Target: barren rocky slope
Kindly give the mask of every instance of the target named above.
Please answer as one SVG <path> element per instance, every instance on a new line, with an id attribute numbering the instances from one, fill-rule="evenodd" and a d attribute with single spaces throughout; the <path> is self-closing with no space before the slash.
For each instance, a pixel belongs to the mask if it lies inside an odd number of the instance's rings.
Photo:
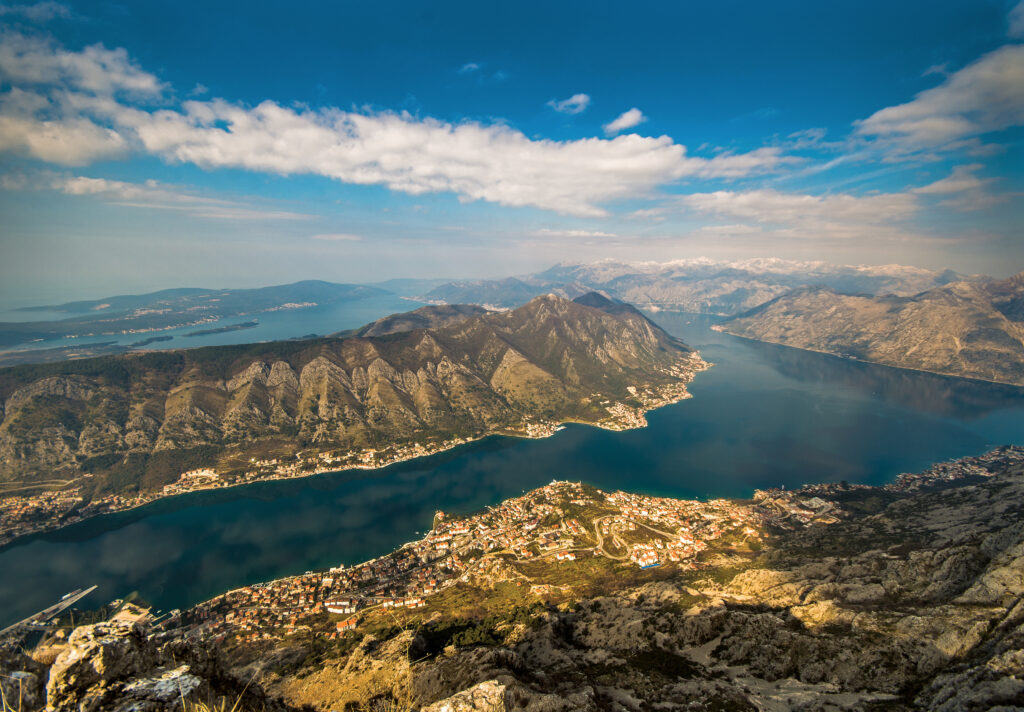
<path id="1" fill-rule="evenodd" d="M 548 295 L 508 313 L 488 313 L 449 322 L 445 327 L 374 336 L 293 341 L 111 357 L 0 369 L 0 485 L 69 479 L 91 472 L 90 486 L 103 491 L 157 490 L 190 468 L 215 465 L 224 472 L 249 467 L 249 459 L 293 457 L 297 450 L 348 454 L 457 437 L 475 437 L 494 432 L 528 432 L 527 424 L 565 420 L 618 424 L 626 411 L 638 413 L 668 389 L 678 398 L 695 371 L 704 365 L 693 352 L 635 311 L 615 313 Z M 626 410 L 610 412 L 611 404 Z"/>
<path id="2" fill-rule="evenodd" d="M 1024 302 L 1024 277 L 986 284 L 959 282 L 908 297 L 875 297 L 839 293 L 825 288 L 810 288 L 786 294 L 720 325 L 722 331 L 740 336 L 889 365 L 1024 386 L 1024 324 L 1020 305 Z"/>

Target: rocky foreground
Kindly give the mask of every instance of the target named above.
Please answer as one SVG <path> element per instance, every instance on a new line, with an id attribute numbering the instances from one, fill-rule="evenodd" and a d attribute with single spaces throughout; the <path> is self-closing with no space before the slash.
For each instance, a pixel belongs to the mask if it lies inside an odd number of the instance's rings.
<path id="1" fill-rule="evenodd" d="M 504 609 L 494 604 L 502 586 L 485 586 L 474 613 L 452 601 L 447 613 L 436 608 L 394 619 L 397 625 L 368 628 L 327 645 L 315 637 L 276 635 L 259 645 L 240 643 L 238 636 L 151 630 L 132 622 L 101 623 L 51 637 L 29 654 L 8 650 L 3 659 L 2 683 L 9 701 L 21 686 L 24 710 L 172 710 L 192 700 L 242 699 L 242 708 L 294 710 L 766 710 L 1010 710 L 1024 707 L 1024 448 L 1002 448 L 987 455 L 937 467 L 884 488 L 821 484 L 799 492 L 798 501 L 828 509 L 834 516 L 799 527 L 799 517 L 764 516 L 761 536 L 728 548 L 710 546 L 694 564 L 667 564 L 630 576 L 590 576 L 590 595 L 541 596 L 531 605 Z M 770 492 L 736 507 L 763 507 L 779 498 Z"/>

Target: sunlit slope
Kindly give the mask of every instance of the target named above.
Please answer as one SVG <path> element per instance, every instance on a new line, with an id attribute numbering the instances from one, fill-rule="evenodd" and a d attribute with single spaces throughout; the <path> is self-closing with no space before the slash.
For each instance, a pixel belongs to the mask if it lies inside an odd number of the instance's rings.
<path id="1" fill-rule="evenodd" d="M 1024 278 L 1019 275 L 1011 279 L 987 284 L 959 282 L 908 297 L 876 297 L 842 294 L 823 288 L 810 288 L 787 294 L 724 323 L 722 330 L 740 336 L 851 357 L 883 364 L 1024 386 L 1024 322 L 1020 321 L 1024 292 Z"/>
<path id="2" fill-rule="evenodd" d="M 613 416 L 608 405 L 645 406 L 641 391 L 683 385 L 701 365 L 689 349 L 634 310 L 597 297 L 590 307 L 548 294 L 514 311 L 470 316 L 436 329 L 417 329 L 378 336 L 316 339 L 130 355 L 17 367 L 0 371 L 0 397 L 3 407 L 0 429 L 0 481 L 8 484 L 68 479 L 93 472 L 93 486 L 102 491 L 152 490 L 176 479 L 182 471 L 198 466 L 241 467 L 251 458 L 292 456 L 297 452 L 347 452 L 454 437 L 474 437 L 493 432 L 523 432 L 526 422 L 575 420 L 602 424 Z"/>

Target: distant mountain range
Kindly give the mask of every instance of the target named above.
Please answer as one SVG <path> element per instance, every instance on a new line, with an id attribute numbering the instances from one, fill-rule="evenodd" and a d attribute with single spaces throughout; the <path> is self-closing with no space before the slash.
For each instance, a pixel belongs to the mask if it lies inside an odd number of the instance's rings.
<path id="1" fill-rule="evenodd" d="M 823 287 L 806 288 L 786 294 L 719 325 L 720 330 L 735 335 L 894 366 L 1024 386 L 1024 273 L 1003 281 L 956 282 L 906 297 L 845 294 Z"/>
<path id="2" fill-rule="evenodd" d="M 718 261 L 700 258 L 660 263 L 654 262 L 631 263 L 604 261 L 588 264 L 561 264 L 534 275 L 498 280 L 451 282 L 431 289 L 418 298 L 430 303 L 474 303 L 500 308 L 515 307 L 540 294 L 552 293 L 571 298 L 592 291 L 647 309 L 660 309 L 724 315 L 734 315 L 755 307 L 794 289 L 807 286 L 822 286 L 848 293 L 911 295 L 927 289 L 964 279 L 952 271 L 939 272 L 900 265 L 870 266 L 846 266 L 817 262 L 796 262 L 777 259 L 755 259 L 739 261 Z"/>
<path id="3" fill-rule="evenodd" d="M 635 424 L 646 407 L 685 395 L 685 383 L 704 365 L 693 352 L 632 308 L 591 294 L 579 304 L 556 296 L 538 297 L 515 311 L 489 313 L 477 307 L 435 307 L 381 320 L 358 331 L 356 336 L 144 353 L 0 369 L 0 485 L 72 479 L 91 472 L 90 486 L 99 492 L 157 491 L 191 467 L 216 466 L 220 471 L 241 472 L 251 459 L 295 457 L 296 452 L 358 453 L 495 433 L 530 433 L 529 423 L 576 421 L 617 426 Z"/>
<path id="4" fill-rule="evenodd" d="M 321 281 L 302 281 L 291 284 L 249 289 L 212 289 L 186 288 L 165 290 L 141 295 L 123 295 L 97 300 L 70 302 L 57 305 L 24 308 L 18 311 L 67 313 L 68 318 L 52 321 L 0 322 L 0 346 L 10 346 L 29 342 L 67 337 L 93 337 L 138 332 L 148 332 L 214 322 L 224 318 L 275 311 L 333 304 L 387 294 L 386 290 L 366 285 L 339 284 Z"/>

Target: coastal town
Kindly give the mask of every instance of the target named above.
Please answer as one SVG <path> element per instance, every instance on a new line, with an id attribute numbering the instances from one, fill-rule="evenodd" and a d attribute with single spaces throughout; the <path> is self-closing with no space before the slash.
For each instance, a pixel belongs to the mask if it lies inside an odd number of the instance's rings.
<path id="1" fill-rule="evenodd" d="M 1002 466 L 1024 464 L 1024 447 L 1002 447 L 983 455 L 937 464 L 921 473 L 900 475 L 894 483 L 880 487 L 834 483 L 807 485 L 795 490 L 776 489 L 756 490 L 751 500 L 685 500 L 622 492 L 607 493 L 579 482 L 557 481 L 467 517 L 437 512 L 430 532 L 391 553 L 369 561 L 235 589 L 184 612 L 178 610 L 159 625 L 178 634 L 212 636 L 240 643 L 269 640 L 302 633 L 334 640 L 366 628 L 386 624 L 404 612 L 425 618 L 446 610 L 445 593 L 463 584 L 466 590 L 492 590 L 501 585 L 514 586 L 522 600 L 547 600 L 587 581 L 587 562 L 602 562 L 616 577 L 656 569 L 695 573 L 721 563 L 720 555 L 757 549 L 774 532 L 833 524 L 848 516 L 836 496 L 849 491 L 909 492 L 988 476 Z"/>
<path id="2" fill-rule="evenodd" d="M 926 489 L 963 485 L 1024 464 L 1024 447 L 1006 445 L 979 456 L 939 463 L 917 474 L 901 474 L 892 483 L 878 487 L 843 482 L 812 484 L 792 490 L 777 488 L 755 490 L 751 499 L 686 500 L 623 492 L 608 493 L 580 482 L 557 481 L 467 516 L 438 511 L 426 535 L 376 559 L 237 588 L 191 608 L 153 616 L 141 607 L 132 614 L 172 636 L 197 637 L 241 645 L 302 635 L 339 642 L 403 621 L 424 620 L 451 613 L 454 599 L 490 595 L 504 586 L 505 596 L 519 605 L 573 600 L 598 575 L 602 591 L 613 590 L 615 579 L 630 585 L 651 576 L 700 575 L 760 550 L 775 534 L 809 527 L 828 526 L 852 515 L 842 505 L 848 495 L 875 497 L 884 492 L 897 496 Z M 42 501 L 53 507 L 67 507 L 74 501 L 61 493 L 50 493 Z M 217 477 L 210 469 L 187 473 L 198 486 Z"/>
<path id="3" fill-rule="evenodd" d="M 437 512 L 432 529 L 423 537 L 385 556 L 352 566 L 343 566 L 236 589 L 163 621 L 161 626 L 188 634 L 232 636 L 236 642 L 255 641 L 304 632 L 335 639 L 369 622 L 393 616 L 395 611 L 426 609 L 429 614 L 446 591 L 463 582 L 479 590 L 505 583 L 521 587 L 523 594 L 541 598 L 554 591 L 568 589 L 544 574 L 562 567 L 569 575 L 586 560 L 601 559 L 614 569 L 646 570 L 669 565 L 690 570 L 701 568 L 700 554 L 708 549 L 748 545 L 763 539 L 764 507 L 721 499 L 706 501 L 670 499 L 618 492 L 607 493 L 579 483 L 557 481 L 466 518 Z"/>

